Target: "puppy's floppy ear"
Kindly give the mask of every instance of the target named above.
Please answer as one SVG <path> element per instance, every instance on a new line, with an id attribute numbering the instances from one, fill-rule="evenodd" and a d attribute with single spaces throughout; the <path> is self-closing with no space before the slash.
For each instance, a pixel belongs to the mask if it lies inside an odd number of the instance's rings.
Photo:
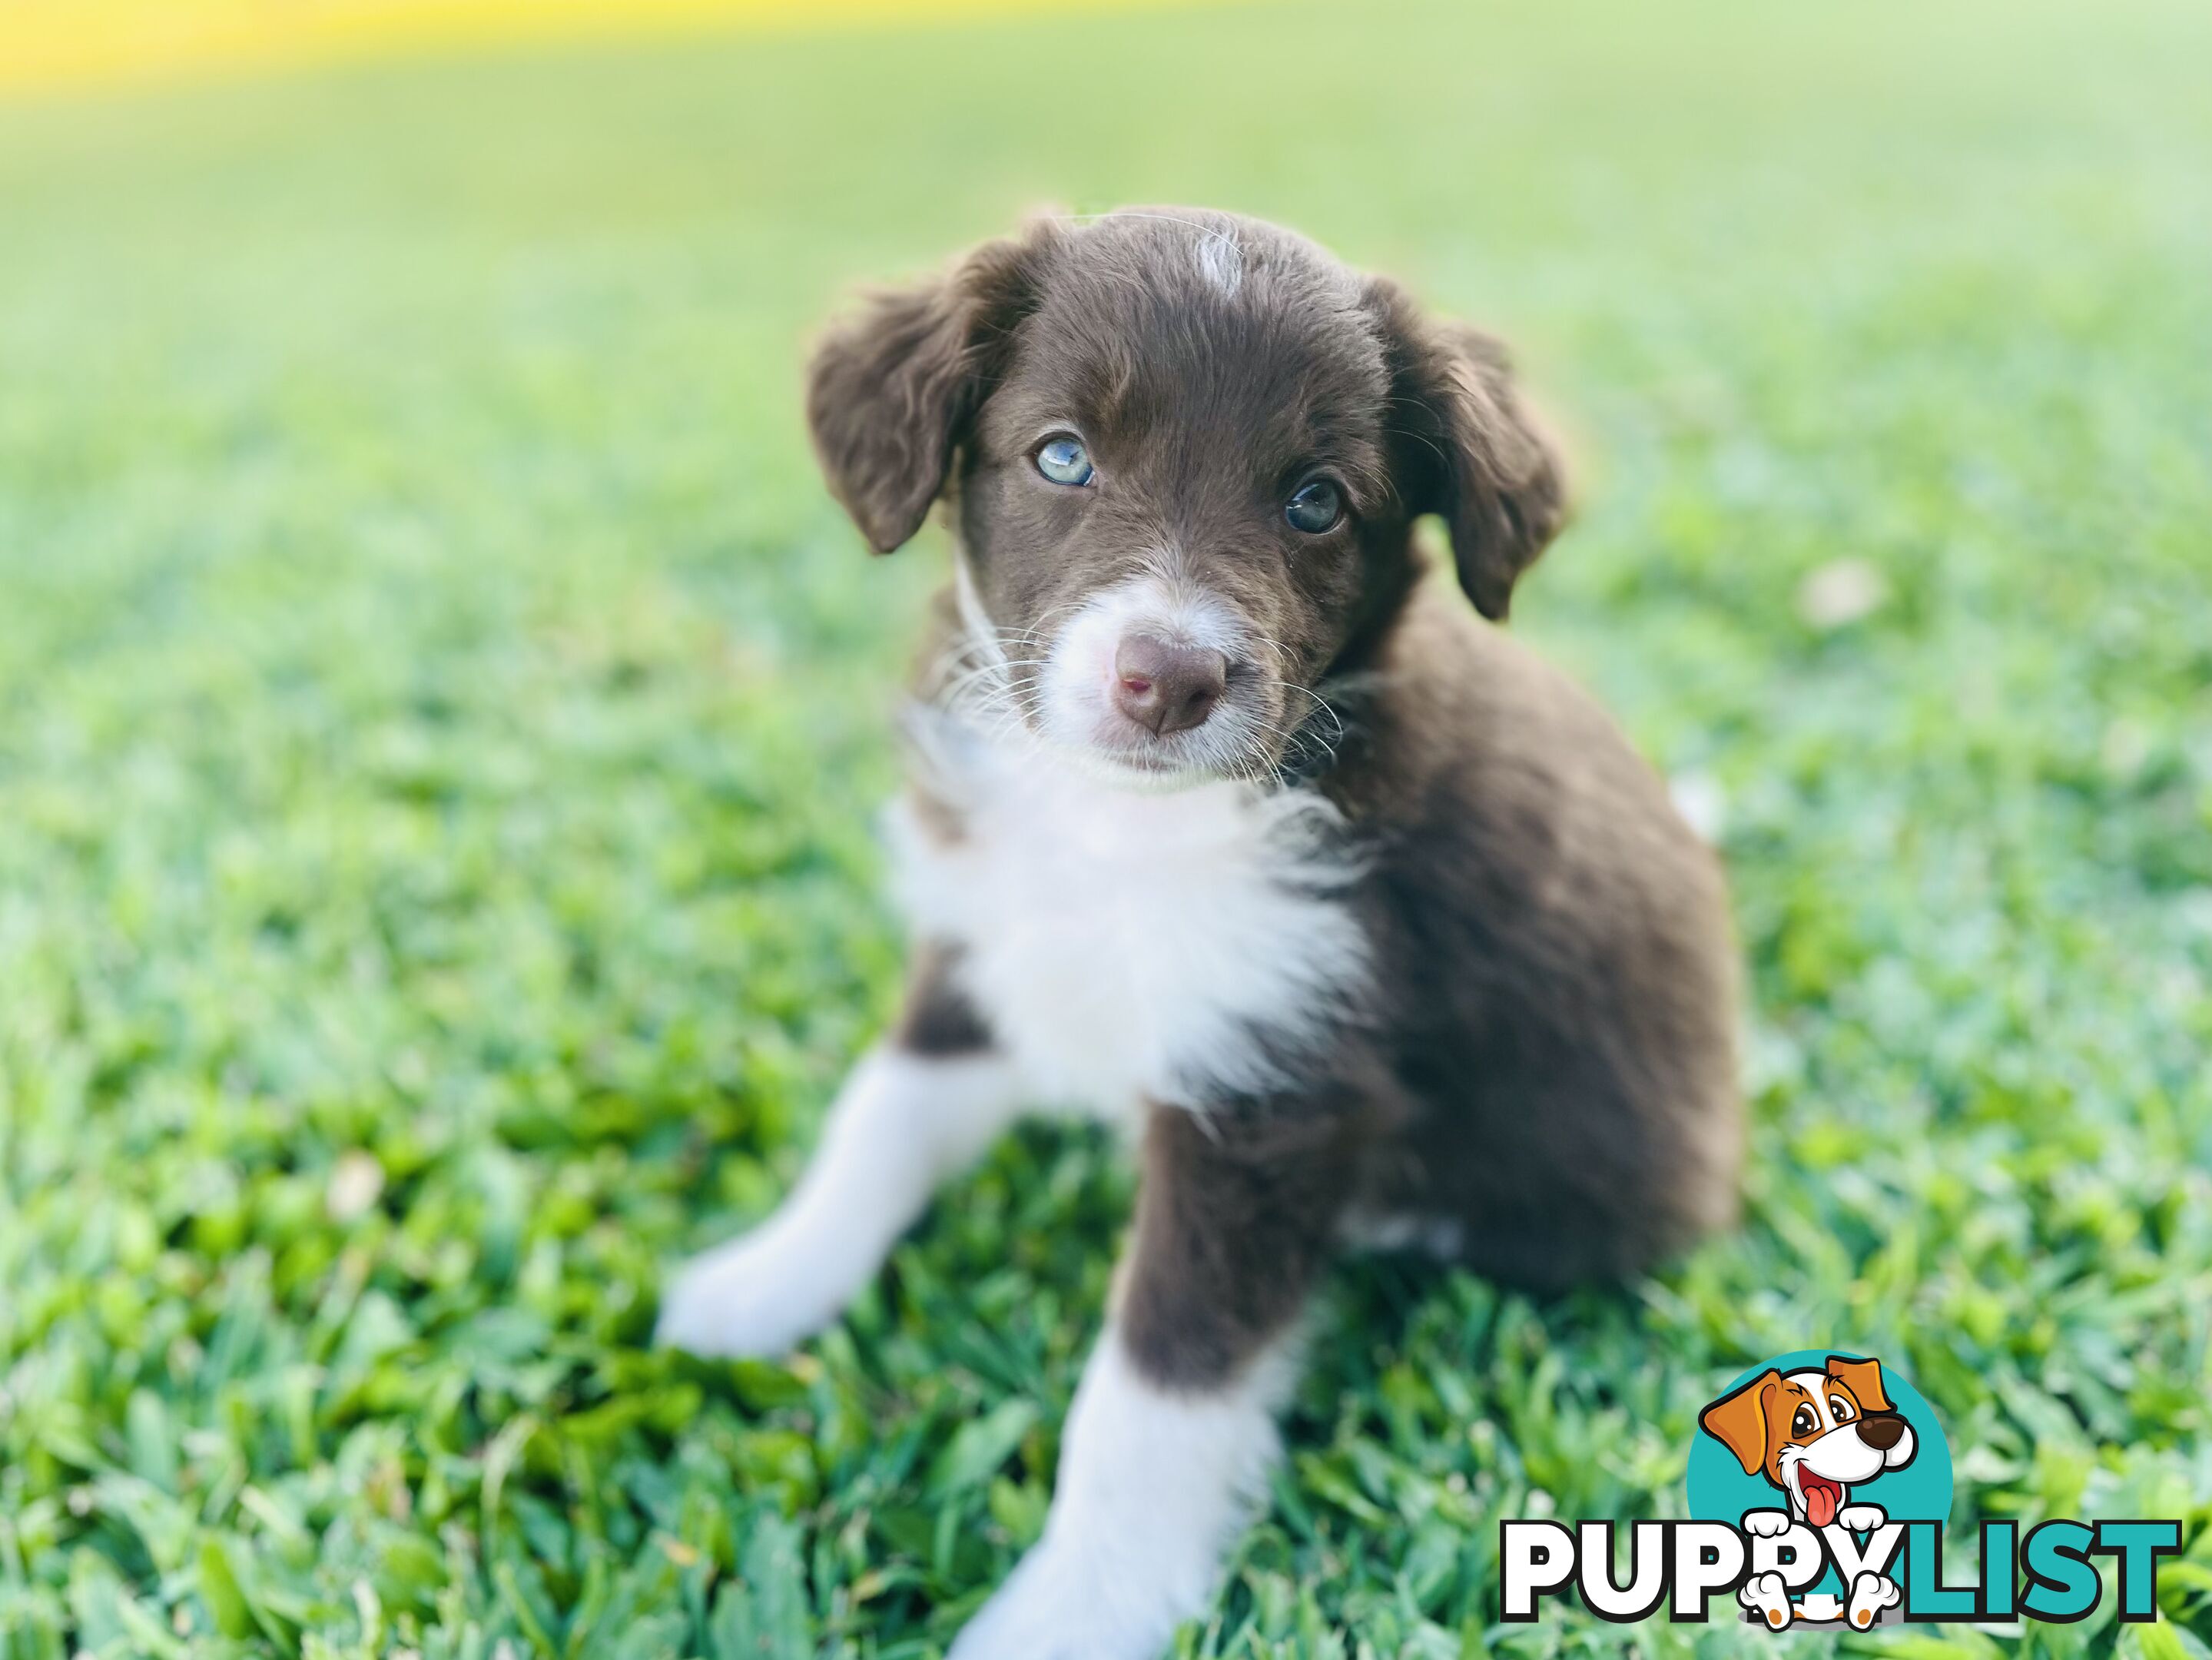
<path id="1" fill-rule="evenodd" d="M 1863 1412 L 1892 1413 L 1895 1410 L 1883 1387 L 1881 1367 L 1878 1359 L 1855 1360 L 1840 1355 L 1829 1355 L 1824 1365 L 1828 1376 L 1841 1382 L 1855 1399 Z"/>
<path id="2" fill-rule="evenodd" d="M 1516 391 L 1506 351 L 1496 339 L 1465 325 L 1431 321 L 1397 284 L 1376 278 L 1368 289 L 1367 307 L 1377 321 L 1390 362 L 1393 404 L 1388 421 L 1401 447 L 1401 491 L 1410 512 L 1440 514 L 1448 521 L 1461 584 L 1482 615 L 1497 621 L 1506 617 L 1515 581 L 1553 540 L 1565 516 L 1565 485 L 1558 454 Z"/>
<path id="3" fill-rule="evenodd" d="M 1707 1407 L 1700 1416 L 1700 1425 L 1735 1454 L 1746 1474 L 1755 1475 L 1763 1473 L 1769 1444 L 1769 1396 L 1782 1387 L 1780 1373 L 1771 1368 L 1735 1391 Z"/>
<path id="4" fill-rule="evenodd" d="M 830 330 L 816 350 L 808 371 L 807 415 L 816 449 L 830 488 L 877 553 L 890 553 L 915 535 L 945 486 L 957 451 L 1002 366 L 1015 328 L 1035 303 L 1036 272 L 1054 228 L 1042 221 L 1021 238 L 988 241 L 946 274 L 917 286 L 875 295 L 858 316 Z"/>

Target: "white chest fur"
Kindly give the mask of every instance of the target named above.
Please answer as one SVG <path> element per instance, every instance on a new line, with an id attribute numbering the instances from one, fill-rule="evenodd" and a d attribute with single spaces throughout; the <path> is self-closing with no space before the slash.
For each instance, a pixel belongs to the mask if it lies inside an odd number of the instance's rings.
<path id="1" fill-rule="evenodd" d="M 1280 1059 L 1321 1036 L 1360 993 L 1367 940 L 1341 896 L 1350 871 L 1334 848 L 1338 818 L 1328 802 L 1308 790 L 1262 791 L 1225 781 L 1157 793 L 1117 787 L 1036 751 L 940 732 L 931 750 L 931 789 L 953 805 L 963 824 L 957 838 L 941 837 L 904 803 L 893 812 L 902 897 L 918 934 L 960 946 L 962 981 L 1039 1099 L 1121 1116 L 1145 1099 L 1200 1105 L 1209 1089 L 1248 1090 L 1278 1083 Z"/>

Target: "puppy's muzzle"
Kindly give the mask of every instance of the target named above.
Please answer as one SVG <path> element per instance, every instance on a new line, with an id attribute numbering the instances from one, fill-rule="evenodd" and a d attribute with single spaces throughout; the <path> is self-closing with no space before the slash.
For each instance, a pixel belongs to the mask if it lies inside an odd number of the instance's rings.
<path id="1" fill-rule="evenodd" d="M 1121 640 L 1115 654 L 1113 700 L 1119 712 L 1161 737 L 1203 726 L 1226 690 L 1229 662 L 1222 652 L 1201 647 L 1174 644 L 1152 635 L 1137 632 Z"/>

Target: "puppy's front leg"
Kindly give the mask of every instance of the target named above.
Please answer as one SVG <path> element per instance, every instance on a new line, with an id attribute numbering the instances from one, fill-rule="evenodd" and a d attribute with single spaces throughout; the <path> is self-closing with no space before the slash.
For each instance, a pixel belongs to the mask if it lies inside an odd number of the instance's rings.
<path id="1" fill-rule="evenodd" d="M 1353 1159 L 1346 1122 L 1331 1111 L 1287 1104 L 1200 1123 L 1179 1108 L 1152 1110 L 1133 1253 L 1121 1268 L 1110 1321 L 1085 1369 L 1065 1429 L 1056 1493 L 1042 1538 L 953 1645 L 951 1660 L 1152 1660 L 1182 1620 L 1205 1611 L 1224 1555 L 1251 1516 L 1279 1449 L 1273 1417 L 1294 1381 L 1298 1318 L 1348 1191 Z"/>
<path id="2" fill-rule="evenodd" d="M 775 1355 L 831 1322 L 867 1281 L 940 1183 L 971 1162 L 1016 1116 L 1019 1102 L 1014 1073 L 951 981 L 951 959 L 927 950 L 920 956 L 901 1028 L 860 1060 L 830 1109 L 819 1146 L 799 1185 L 768 1221 L 749 1234 L 696 1258 L 680 1269 L 664 1294 L 656 1340 L 705 1356 Z"/>

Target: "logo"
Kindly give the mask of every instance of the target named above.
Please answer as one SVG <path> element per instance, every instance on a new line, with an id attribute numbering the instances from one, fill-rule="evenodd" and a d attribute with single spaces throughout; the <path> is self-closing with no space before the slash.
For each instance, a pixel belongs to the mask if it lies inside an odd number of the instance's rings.
<path id="1" fill-rule="evenodd" d="M 1575 1594 L 1593 1614 L 1620 1624 L 1666 1616 L 1678 1624 L 1706 1622 L 1711 1597 L 1730 1595 L 1735 1618 L 1775 1633 L 1796 1630 L 1864 1631 L 1898 1620 L 2076 1622 L 2096 1610 L 2114 1581 L 2123 1621 L 2154 1620 L 2158 1562 L 2182 1548 L 2179 1521 L 2044 1521 L 2023 1535 L 2014 1521 L 1983 1521 L 1978 1532 L 1980 1573 L 1971 1585 L 1945 1580 L 1942 1542 L 1954 1493 L 1950 1450 L 1933 1409 L 1905 1378 L 1873 1355 L 1813 1350 L 1780 1355 L 1741 1374 L 1700 1412 L 1687 1465 L 1687 1521 L 1639 1521 L 1629 1527 L 1624 1562 L 1612 1521 L 1508 1520 L 1501 1525 L 1502 1617 L 1508 1622 L 1535 1620 L 1542 1598 Z"/>
<path id="2" fill-rule="evenodd" d="M 1917 1392 L 1873 1358 L 1803 1353 L 1783 1356 L 1742 1378 L 1701 1412 L 1688 1474 L 1689 1510 L 1693 1517 L 1730 1523 L 1754 1541 L 1753 1570 L 1736 1592 L 1745 1618 L 1778 1631 L 1790 1626 L 1864 1630 L 1899 1617 L 1904 1589 L 1887 1571 L 1908 1525 L 1923 1523 L 1938 1537 L 1952 1506 L 1952 1473 L 1948 1448 L 1930 1407 Z"/>

